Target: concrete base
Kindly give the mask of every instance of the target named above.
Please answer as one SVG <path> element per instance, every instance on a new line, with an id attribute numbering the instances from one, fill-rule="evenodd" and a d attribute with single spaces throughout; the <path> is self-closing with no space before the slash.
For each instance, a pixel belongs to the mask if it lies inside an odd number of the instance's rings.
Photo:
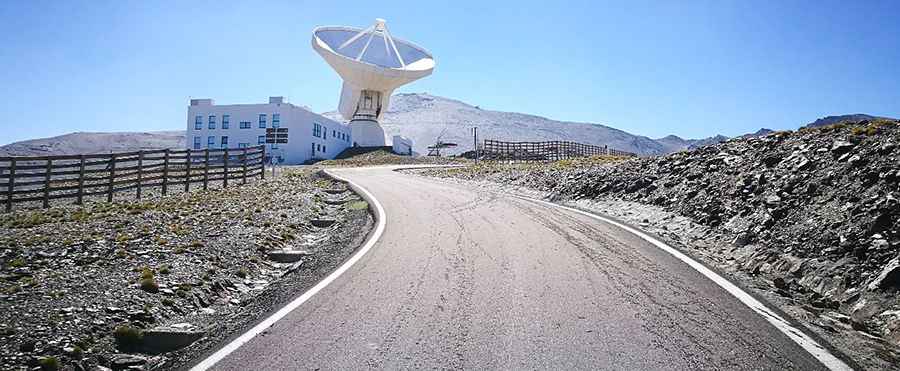
<path id="1" fill-rule="evenodd" d="M 386 145 L 385 133 L 383 129 L 377 121 L 365 119 L 354 119 L 349 122 L 349 125 L 354 146 L 367 147 L 381 147 Z"/>

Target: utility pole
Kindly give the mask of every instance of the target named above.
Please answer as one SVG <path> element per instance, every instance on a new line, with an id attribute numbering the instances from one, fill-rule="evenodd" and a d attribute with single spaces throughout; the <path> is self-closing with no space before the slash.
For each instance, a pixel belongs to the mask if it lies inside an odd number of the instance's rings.
<path id="1" fill-rule="evenodd" d="M 477 127 L 473 127 L 474 147 L 474 156 L 475 162 L 477 165 L 478 157 L 478 142 L 477 131 L 478 127 L 476 126 Z"/>

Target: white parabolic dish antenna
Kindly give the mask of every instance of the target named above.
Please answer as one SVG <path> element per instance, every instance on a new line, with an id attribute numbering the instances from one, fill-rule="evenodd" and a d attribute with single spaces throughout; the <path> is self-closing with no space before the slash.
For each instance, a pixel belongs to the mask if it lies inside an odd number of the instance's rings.
<path id="1" fill-rule="evenodd" d="M 351 135 L 356 146 L 385 146 L 384 130 L 377 123 L 388 106 L 391 94 L 398 87 L 432 74 L 435 63 L 431 54 L 422 48 L 410 42 L 392 37 L 386 27 L 384 19 L 376 19 L 375 24 L 365 29 L 349 27 L 319 27 L 313 30 L 312 48 L 344 79 L 339 106 L 339 111 L 345 119 L 350 121 Z"/>

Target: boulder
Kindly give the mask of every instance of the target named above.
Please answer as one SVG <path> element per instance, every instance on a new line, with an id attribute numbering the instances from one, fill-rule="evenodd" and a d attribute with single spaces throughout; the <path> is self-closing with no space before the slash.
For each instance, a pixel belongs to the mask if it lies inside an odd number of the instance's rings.
<path id="1" fill-rule="evenodd" d="M 155 354 L 168 352 L 186 347 L 205 336 L 205 332 L 200 330 L 194 330 L 193 326 L 176 325 L 172 326 L 163 326 L 143 331 L 142 346 L 143 350 Z"/>
<path id="2" fill-rule="evenodd" d="M 900 286 L 900 255 L 887 263 L 876 278 L 868 284 L 868 289 L 873 291 L 876 290 Z"/>
<path id="3" fill-rule="evenodd" d="M 280 263 L 292 263 L 296 262 L 300 260 L 306 256 L 312 255 L 309 251 L 303 250 L 275 250 L 268 252 L 268 258 L 273 261 Z"/>
<path id="4" fill-rule="evenodd" d="M 830 149 L 832 153 L 838 156 L 842 155 L 850 151 L 854 146 L 853 144 L 847 141 L 839 140 L 834 141 Z"/>
<path id="5" fill-rule="evenodd" d="M 335 223 L 335 219 L 314 219 L 309 221 L 311 224 L 316 227 L 323 228 L 329 227 Z"/>
<path id="6" fill-rule="evenodd" d="M 139 366 L 143 365 L 147 362 L 146 358 L 137 355 L 125 354 L 116 354 L 110 357 L 110 367 L 114 370 L 122 370 L 130 368 L 135 366 Z"/>

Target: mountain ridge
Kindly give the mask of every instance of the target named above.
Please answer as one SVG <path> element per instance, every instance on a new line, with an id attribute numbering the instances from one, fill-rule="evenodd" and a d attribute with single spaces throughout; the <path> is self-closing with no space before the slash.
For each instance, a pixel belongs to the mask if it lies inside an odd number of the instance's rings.
<path id="1" fill-rule="evenodd" d="M 138 150 L 150 150 L 170 148 L 183 148 L 186 142 L 185 131 L 148 131 L 146 132 L 75 132 L 52 137 L 26 140 L 0 146 L 0 156 L 29 156 L 90 154 L 133 151 Z"/>
<path id="2" fill-rule="evenodd" d="M 825 126 L 835 124 L 844 121 L 849 121 L 858 122 L 864 120 L 884 119 L 889 120 L 895 120 L 895 119 L 887 117 L 874 116 L 866 114 L 858 113 L 856 114 L 834 115 L 823 117 L 805 125 L 803 127 L 811 128 Z"/>
<path id="3" fill-rule="evenodd" d="M 476 125 L 479 129 L 479 140 L 488 139 L 515 141 L 543 141 L 564 140 L 597 145 L 607 145 L 611 148 L 636 153 L 640 155 L 659 155 L 673 152 L 693 150 L 697 148 L 726 141 L 729 137 L 718 135 L 696 139 L 685 139 L 673 134 L 654 139 L 598 123 L 559 121 L 532 114 L 489 110 L 460 100 L 423 93 L 400 93 L 391 97 L 391 104 L 382 119 L 382 125 L 388 137 L 399 134 L 414 140 L 414 151 L 423 154 L 428 152 L 427 147 L 434 144 L 439 137 L 444 142 L 458 143 L 457 147 L 443 153 L 455 154 L 471 150 L 474 144 L 470 129 Z M 27 140 L 0 146 L 0 156 L 26 156 L 104 153 L 130 151 L 143 149 L 182 148 L 185 144 L 185 131 L 141 132 L 76 132 L 53 137 Z M 809 127 L 822 126 L 848 120 L 874 119 L 879 117 L 863 114 L 825 116 L 804 126 Z M 760 137 L 774 132 L 764 128 L 754 133 L 745 134 L 738 137 Z M 345 121 L 335 110 L 322 114 L 341 122 Z"/>
<path id="4" fill-rule="evenodd" d="M 478 126 L 479 139 L 491 139 L 517 141 L 542 141 L 565 140 L 597 145 L 607 145 L 612 148 L 644 155 L 657 155 L 695 148 L 699 144 L 707 144 L 727 139 L 724 135 L 700 139 L 684 139 L 661 141 L 598 123 L 559 121 L 541 116 L 523 113 L 488 110 L 459 100 L 437 96 L 426 93 L 400 93 L 391 97 L 391 104 L 383 115 L 381 122 L 387 136 L 402 135 L 413 139 L 415 152 L 427 153 L 427 146 L 434 144 L 440 136 L 441 141 L 457 143 L 458 147 L 446 152 L 452 154 L 471 150 L 473 139 L 469 129 Z M 322 114 L 337 121 L 345 121 L 335 110 Z"/>

